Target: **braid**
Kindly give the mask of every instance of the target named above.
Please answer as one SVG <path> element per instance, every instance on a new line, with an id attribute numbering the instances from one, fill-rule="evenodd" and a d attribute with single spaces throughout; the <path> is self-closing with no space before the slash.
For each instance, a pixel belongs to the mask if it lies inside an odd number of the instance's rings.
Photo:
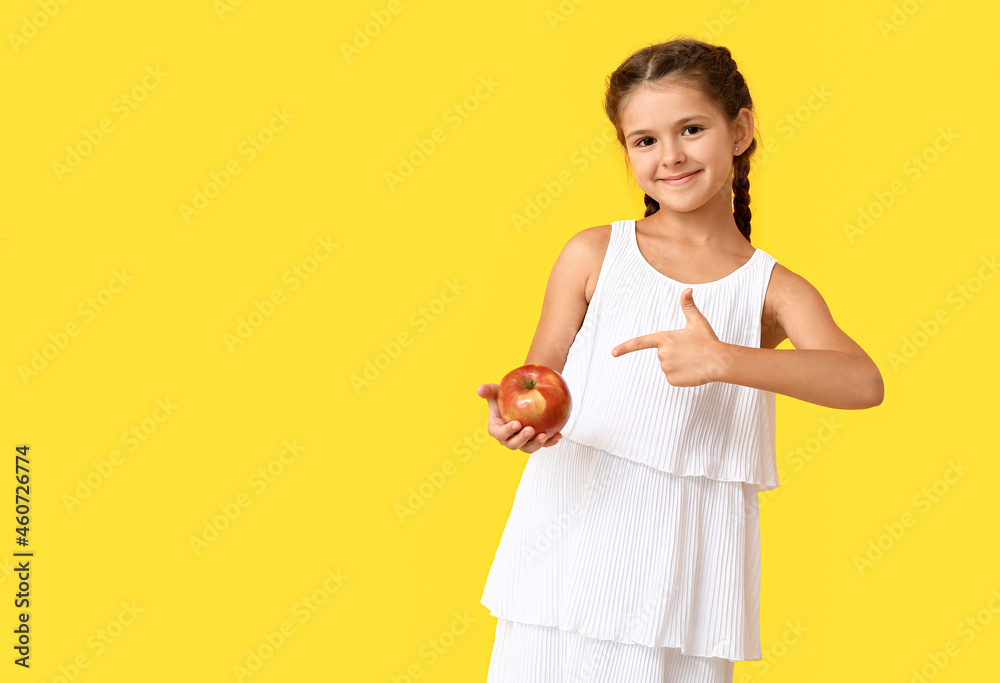
<path id="1" fill-rule="evenodd" d="M 734 157 L 733 184 L 733 214 L 737 226 L 746 239 L 750 243 L 751 223 L 750 196 L 749 191 L 750 184 L 749 179 L 750 155 L 756 146 L 756 140 L 753 140 L 744 155 Z"/>
<path id="2" fill-rule="evenodd" d="M 646 207 L 644 217 L 647 217 L 655 213 L 659 210 L 659 206 L 658 202 L 647 194 L 644 194 L 644 199 Z"/>

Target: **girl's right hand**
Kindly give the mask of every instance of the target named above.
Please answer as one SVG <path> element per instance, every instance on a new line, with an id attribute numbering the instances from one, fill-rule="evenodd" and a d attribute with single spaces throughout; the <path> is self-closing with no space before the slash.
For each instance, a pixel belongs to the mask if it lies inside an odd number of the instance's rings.
<path id="1" fill-rule="evenodd" d="M 477 389 L 477 394 L 487 400 L 489 408 L 488 427 L 488 433 L 509 449 L 513 450 L 517 449 L 530 454 L 543 447 L 548 447 L 557 444 L 562 438 L 561 432 L 549 438 L 545 433 L 535 434 L 533 426 L 526 426 L 522 428 L 519 421 L 513 421 L 505 423 L 501 417 L 497 401 L 498 384 L 482 384 Z"/>

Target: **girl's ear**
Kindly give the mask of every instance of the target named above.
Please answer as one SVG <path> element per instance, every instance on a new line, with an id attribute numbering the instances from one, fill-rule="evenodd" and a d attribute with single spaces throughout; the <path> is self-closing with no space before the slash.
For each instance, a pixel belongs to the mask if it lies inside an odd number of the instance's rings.
<path id="1" fill-rule="evenodd" d="M 741 150 L 748 148 L 753 137 L 754 125 L 754 118 L 752 113 L 746 108 L 741 108 L 735 123 L 736 135 L 736 141 L 734 146 L 738 146 Z"/>

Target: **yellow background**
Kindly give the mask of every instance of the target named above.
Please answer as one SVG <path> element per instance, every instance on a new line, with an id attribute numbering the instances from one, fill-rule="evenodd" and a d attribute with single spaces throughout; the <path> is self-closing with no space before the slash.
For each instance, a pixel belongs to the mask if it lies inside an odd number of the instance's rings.
<path id="1" fill-rule="evenodd" d="M 400 0 L 363 3 L 9 1 L 3 7 L 0 247 L 4 328 L 0 534 L 0 681 L 408 681 L 485 681 L 496 621 L 478 601 L 527 456 L 486 437 L 486 405 L 474 391 L 525 361 L 554 257 L 572 233 L 642 213 L 601 106 L 605 76 L 637 48 L 684 33 L 730 47 L 752 89 L 761 147 L 751 178 L 753 242 L 820 289 L 838 322 L 879 364 L 887 386 L 883 405 L 865 411 L 839 411 L 778 396 L 778 460 L 782 486 L 763 501 L 762 661 L 737 664 L 736 681 L 912 681 L 915 670 L 936 681 L 979 681 L 994 676 L 1000 614 L 997 532 L 996 343 L 999 279 L 981 265 L 998 255 L 996 207 L 997 8 L 987 2 L 701 3 L 516 2 L 499 5 Z M 13 665 L 14 447 L 31 445 L 31 669 Z M 512 218 L 534 200 L 546 205 L 519 231 Z M 200 192 L 213 195 L 197 214 L 183 213 Z M 261 308 L 242 344 L 226 343 Z M 400 183 L 385 176 L 403 171 L 400 155 L 416 161 Z M 214 526 L 218 536 L 195 549 L 191 540 Z M 856 234 L 859 211 L 878 216 Z"/>

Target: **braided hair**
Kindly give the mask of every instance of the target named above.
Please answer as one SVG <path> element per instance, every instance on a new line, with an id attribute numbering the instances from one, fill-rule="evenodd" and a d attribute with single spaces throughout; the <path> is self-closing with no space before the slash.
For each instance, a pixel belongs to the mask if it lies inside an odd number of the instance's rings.
<path id="1" fill-rule="evenodd" d="M 608 77 L 604 105 L 607 116 L 615 127 L 618 139 L 624 150 L 626 146 L 621 120 L 625 106 L 644 83 L 653 83 L 667 77 L 688 82 L 701 90 L 713 100 L 730 121 L 734 121 L 743 107 L 753 113 L 753 103 L 747 84 L 730 52 L 726 47 L 713 45 L 691 38 L 680 38 L 645 47 L 632 54 Z M 734 156 L 732 188 L 733 192 L 733 215 L 737 226 L 746 239 L 750 242 L 751 220 L 749 185 L 750 160 L 758 145 L 755 136 L 743 153 Z M 645 193 L 645 218 L 659 210 L 658 202 Z"/>

